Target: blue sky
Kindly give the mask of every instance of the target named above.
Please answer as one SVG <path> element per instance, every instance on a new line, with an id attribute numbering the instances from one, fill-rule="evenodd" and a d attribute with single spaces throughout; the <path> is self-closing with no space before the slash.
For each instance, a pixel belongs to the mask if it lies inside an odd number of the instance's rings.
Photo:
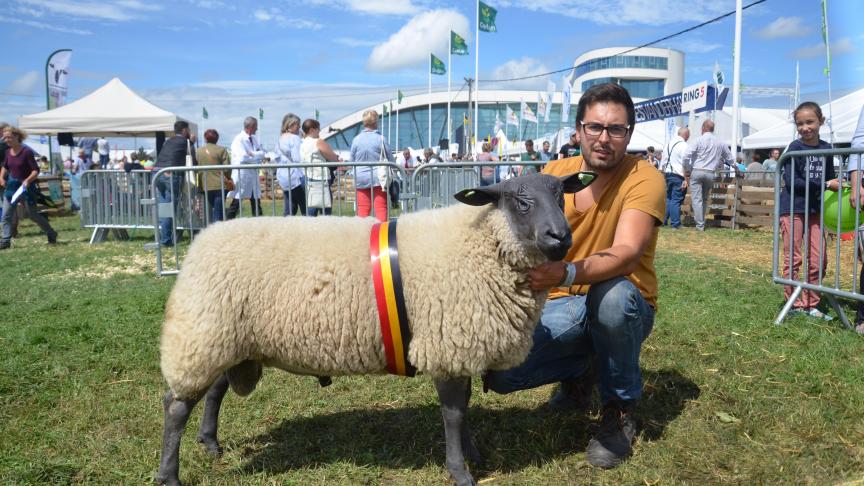
<path id="1" fill-rule="evenodd" d="M 45 110 L 44 66 L 47 55 L 59 48 L 73 49 L 69 100 L 83 96 L 115 76 L 159 106 L 218 129 L 225 140 L 240 129 L 242 118 L 264 108 L 263 139 L 274 138 L 282 115 L 290 110 L 306 118 L 319 109 L 324 124 L 364 107 L 384 102 L 399 86 L 406 94 L 426 91 L 429 51 L 446 60 L 446 35 L 450 28 L 466 36 L 473 55 L 453 58 L 454 91 L 460 88 L 462 76 L 474 75 L 474 1 L 409 0 L 319 0 L 267 2 L 204 0 L 148 1 L 136 0 L 8 0 L 0 22 L 0 37 L 9 48 L 0 65 L 0 119 L 14 123 L 18 116 Z M 498 9 L 497 34 L 481 33 L 480 88 L 490 80 L 537 74 L 568 67 L 579 54 L 592 48 L 640 45 L 735 9 L 735 0 L 489 0 Z M 800 61 L 802 98 L 825 101 L 827 86 L 822 70 L 825 63 L 821 34 L 821 5 L 819 0 L 768 0 L 743 12 L 742 82 L 749 86 L 794 86 L 795 60 Z M 851 21 L 862 16 L 859 0 L 829 0 L 829 24 L 833 63 L 832 80 L 835 97 L 864 85 L 864 32 Z M 734 15 L 716 23 L 658 44 L 686 52 L 686 84 L 709 79 L 716 59 L 731 84 Z M 746 106 L 787 107 L 788 99 L 746 97 Z M 546 77 L 529 81 L 497 84 L 501 88 L 544 89 Z M 446 88 L 446 77 L 436 77 L 434 86 Z M 207 107 L 210 120 L 200 121 L 202 105 Z"/>

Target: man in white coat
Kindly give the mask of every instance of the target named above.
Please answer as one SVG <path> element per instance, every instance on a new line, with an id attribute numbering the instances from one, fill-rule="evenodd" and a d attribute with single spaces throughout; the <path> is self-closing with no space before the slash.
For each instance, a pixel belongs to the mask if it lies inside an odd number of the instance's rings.
<path id="1" fill-rule="evenodd" d="M 255 117 L 245 117 L 243 130 L 234 137 L 231 146 L 231 161 L 232 165 L 243 164 L 261 164 L 265 155 L 257 138 L 257 121 Z M 228 211 L 229 219 L 237 214 L 240 208 L 240 200 L 245 199 L 251 199 L 252 215 L 262 215 L 260 203 L 261 191 L 258 175 L 259 171 L 252 169 L 233 170 L 232 177 L 235 184 L 234 198 Z"/>

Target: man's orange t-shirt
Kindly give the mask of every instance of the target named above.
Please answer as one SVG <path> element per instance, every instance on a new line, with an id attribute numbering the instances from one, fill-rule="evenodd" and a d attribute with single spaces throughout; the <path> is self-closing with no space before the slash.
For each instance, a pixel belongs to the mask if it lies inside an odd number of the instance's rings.
<path id="1" fill-rule="evenodd" d="M 637 209 L 655 218 L 657 225 L 653 228 L 650 241 L 634 272 L 626 277 L 637 287 L 644 298 L 656 309 L 658 285 L 654 264 L 654 258 L 659 226 L 663 221 L 665 210 L 665 181 L 663 175 L 649 163 L 634 155 L 626 155 L 617 174 L 607 185 L 594 205 L 584 212 L 580 212 L 575 209 L 572 196 L 565 195 L 565 215 L 572 230 L 573 245 L 564 260 L 573 262 L 609 248 L 613 245 L 616 228 L 622 212 L 626 209 Z M 583 158 L 579 156 L 549 162 L 542 173 L 563 177 L 582 170 Z M 552 288 L 548 298 L 552 299 L 568 295 L 587 295 L 590 284 L 578 284 L 568 288 Z"/>

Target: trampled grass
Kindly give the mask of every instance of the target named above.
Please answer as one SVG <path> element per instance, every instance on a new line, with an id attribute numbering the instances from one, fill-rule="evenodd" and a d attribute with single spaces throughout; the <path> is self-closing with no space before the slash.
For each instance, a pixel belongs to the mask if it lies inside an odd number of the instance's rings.
<path id="1" fill-rule="evenodd" d="M 584 453 L 596 416 L 555 415 L 543 409 L 552 387 L 503 396 L 482 393 L 477 382 L 471 409 L 472 428 L 488 463 L 474 474 L 482 484 L 824 484 L 857 480 L 864 474 L 864 388 L 863 339 L 838 325 L 793 317 L 781 328 L 771 323 L 782 302 L 780 288 L 770 282 L 770 236 L 769 232 L 716 230 L 703 233 L 662 231 L 657 260 L 661 286 L 660 312 L 643 354 L 645 397 L 638 408 L 642 426 L 633 458 L 618 469 L 606 472 L 586 465 Z M 0 484 L 145 484 L 158 467 L 162 419 L 160 398 L 164 390 L 158 367 L 158 339 L 163 307 L 174 278 L 155 278 L 153 255 L 141 248 L 153 235 L 140 233 L 131 241 L 88 246 L 89 233 L 77 227 L 76 218 L 54 219 L 62 244 L 49 248 L 33 225 L 24 222 L 13 250 L 0 252 Z M 245 399 L 227 395 L 219 430 L 226 453 L 220 459 L 207 456 L 194 441 L 200 406 L 190 421 L 181 451 L 181 478 L 188 484 L 407 484 L 446 484 L 442 424 L 433 387 L 427 378 L 357 377 L 335 379 L 331 387 L 320 389 L 314 379 L 268 370 L 257 391 Z"/>

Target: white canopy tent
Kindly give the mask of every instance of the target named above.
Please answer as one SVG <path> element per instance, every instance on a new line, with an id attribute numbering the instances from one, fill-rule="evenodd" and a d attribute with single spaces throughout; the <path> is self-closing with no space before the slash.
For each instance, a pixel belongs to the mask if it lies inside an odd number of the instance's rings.
<path id="1" fill-rule="evenodd" d="M 834 143 L 845 144 L 851 143 L 851 139 L 857 123 L 858 117 L 864 104 L 864 88 L 863 88 L 835 100 L 830 104 L 821 105 L 823 115 L 827 118 L 833 113 Z M 797 137 L 793 120 L 788 120 L 744 138 L 742 142 L 742 149 L 749 150 L 785 147 Z M 821 131 L 821 138 L 830 142 L 829 128 L 823 124 Z"/>
<path id="2" fill-rule="evenodd" d="M 84 97 L 69 104 L 43 112 L 19 117 L 18 126 L 29 133 L 53 135 L 60 133 L 71 133 L 76 136 L 118 136 L 122 137 L 143 136 L 155 136 L 157 132 L 164 132 L 169 136 L 173 134 L 173 126 L 176 121 L 181 120 L 189 122 L 191 133 L 197 133 L 197 126 L 193 123 L 175 114 L 154 105 L 130 89 L 119 78 L 113 78 L 111 81 Z"/>

